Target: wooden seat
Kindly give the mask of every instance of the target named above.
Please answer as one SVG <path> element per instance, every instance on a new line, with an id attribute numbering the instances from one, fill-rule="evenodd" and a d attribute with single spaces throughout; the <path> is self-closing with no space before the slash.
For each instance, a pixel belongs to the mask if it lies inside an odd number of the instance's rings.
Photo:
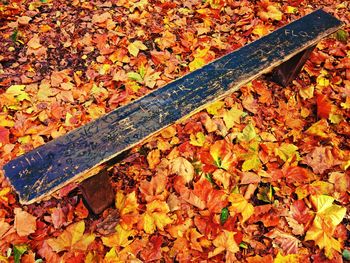
<path id="1" fill-rule="evenodd" d="M 272 74 L 275 80 L 284 86 L 288 84 L 300 70 L 312 49 L 321 39 L 334 32 L 342 25 L 340 21 L 322 10 L 318 10 L 281 28 L 266 36 L 212 62 L 205 66 L 182 77 L 143 97 L 113 111 L 100 118 L 43 145 L 11 161 L 4 166 L 5 174 L 18 194 L 22 204 L 28 204 L 38 201 L 71 182 L 76 181 L 81 181 L 94 174 L 92 170 L 124 151 L 130 148 L 175 122 L 206 107 L 210 103 L 226 96 L 237 90 L 244 84 L 263 74 L 268 73 L 275 69 Z"/>

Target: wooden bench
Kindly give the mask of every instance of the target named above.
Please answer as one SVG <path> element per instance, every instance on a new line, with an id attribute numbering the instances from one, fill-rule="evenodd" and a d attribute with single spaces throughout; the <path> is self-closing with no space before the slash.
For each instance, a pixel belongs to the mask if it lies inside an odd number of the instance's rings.
<path id="1" fill-rule="evenodd" d="M 5 174 L 16 191 L 22 204 L 29 204 L 40 200 L 71 182 L 80 182 L 95 174 L 94 169 L 104 163 L 175 122 L 206 107 L 210 103 L 219 100 L 237 90 L 243 85 L 263 74 L 272 72 L 272 78 L 285 87 L 298 74 L 313 48 L 321 39 L 336 31 L 342 25 L 340 21 L 322 10 L 318 10 L 281 28 L 266 36 L 212 62 L 207 65 L 172 82 L 125 106 L 120 107 L 104 116 L 35 149 L 11 161 L 4 166 Z M 100 173 L 99 177 L 95 176 L 83 182 L 81 186 L 85 198 L 95 213 L 99 213 L 114 199 L 113 190 L 108 184 L 108 176 L 104 173 Z"/>

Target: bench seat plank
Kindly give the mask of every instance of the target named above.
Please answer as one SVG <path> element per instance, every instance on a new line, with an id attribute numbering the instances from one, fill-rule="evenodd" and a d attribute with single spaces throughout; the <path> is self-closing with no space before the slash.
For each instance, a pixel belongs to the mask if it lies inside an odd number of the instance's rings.
<path id="1" fill-rule="evenodd" d="M 318 10 L 281 28 L 266 36 L 212 62 L 202 68 L 188 74 L 143 97 L 113 111 L 104 116 L 14 159 L 4 166 L 5 174 L 19 195 L 21 204 L 32 203 L 73 181 L 77 181 L 87 172 L 137 144 L 146 138 L 186 116 L 204 108 L 207 104 L 220 99 L 237 90 L 242 85 L 271 70 L 300 52 L 318 43 L 321 39 L 334 32 L 341 26 L 341 22 L 322 10 Z"/>

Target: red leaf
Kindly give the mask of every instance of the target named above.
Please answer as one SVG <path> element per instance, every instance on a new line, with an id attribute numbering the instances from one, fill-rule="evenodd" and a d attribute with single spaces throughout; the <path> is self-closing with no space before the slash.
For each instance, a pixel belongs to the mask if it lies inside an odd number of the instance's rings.
<path id="1" fill-rule="evenodd" d="M 152 236 L 149 241 L 148 247 L 145 248 L 141 253 L 141 258 L 145 261 L 147 262 L 159 260 L 161 257 L 161 247 L 163 240 L 162 236 Z"/>
<path id="2" fill-rule="evenodd" d="M 327 97 L 328 96 L 326 96 L 322 94 L 317 94 L 316 98 L 317 108 L 317 113 L 318 117 L 328 119 L 328 118 L 330 114 L 332 105 L 329 101 Z"/>
<path id="3" fill-rule="evenodd" d="M 10 141 L 9 142 L 9 137 L 10 133 L 8 129 L 1 126 L 0 127 L 0 143 L 4 145 L 9 143 Z"/>
<path id="4" fill-rule="evenodd" d="M 308 224 L 313 217 L 303 201 L 302 200 L 299 200 L 295 201 L 291 207 L 290 207 L 293 218 L 299 222 L 300 223 L 304 224 Z"/>

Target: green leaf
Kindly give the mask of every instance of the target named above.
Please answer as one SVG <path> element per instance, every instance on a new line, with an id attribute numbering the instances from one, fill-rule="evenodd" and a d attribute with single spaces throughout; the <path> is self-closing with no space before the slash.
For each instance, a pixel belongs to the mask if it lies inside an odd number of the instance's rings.
<path id="1" fill-rule="evenodd" d="M 246 243 L 242 242 L 239 244 L 239 248 L 240 247 L 244 249 L 247 249 L 248 247 L 248 245 Z"/>
<path id="2" fill-rule="evenodd" d="M 24 244 L 25 245 L 15 245 L 13 249 L 14 253 L 14 262 L 16 263 L 20 263 L 21 256 L 28 250 L 28 246 Z"/>
<path id="3" fill-rule="evenodd" d="M 143 78 L 142 77 L 139 73 L 134 72 L 131 72 L 127 73 L 128 78 L 135 81 L 139 82 L 143 82 Z"/>
<path id="4" fill-rule="evenodd" d="M 214 184 L 213 177 L 212 179 L 212 174 L 208 173 L 209 174 L 205 174 L 205 178 L 212 184 Z"/>
<path id="5" fill-rule="evenodd" d="M 273 196 L 273 189 L 270 184 L 270 186 L 263 187 L 265 186 L 259 188 L 259 193 L 257 194 L 257 198 L 262 201 L 268 203 L 272 203 L 274 199 Z"/>
<path id="6" fill-rule="evenodd" d="M 349 36 L 348 33 L 344 30 L 341 29 L 337 31 L 336 34 L 336 39 L 344 43 L 346 43 L 348 39 Z"/>
<path id="7" fill-rule="evenodd" d="M 223 208 L 221 212 L 220 219 L 221 224 L 224 224 L 227 220 L 229 216 L 229 212 L 228 208 L 224 207 L 226 208 Z"/>
<path id="8" fill-rule="evenodd" d="M 342 257 L 346 260 L 350 261 L 350 251 L 346 249 L 345 249 L 342 254 Z"/>
<path id="9" fill-rule="evenodd" d="M 12 33 L 10 37 L 13 42 L 16 42 L 17 40 L 18 35 L 18 31 L 17 28 L 16 28 L 13 33 Z"/>

